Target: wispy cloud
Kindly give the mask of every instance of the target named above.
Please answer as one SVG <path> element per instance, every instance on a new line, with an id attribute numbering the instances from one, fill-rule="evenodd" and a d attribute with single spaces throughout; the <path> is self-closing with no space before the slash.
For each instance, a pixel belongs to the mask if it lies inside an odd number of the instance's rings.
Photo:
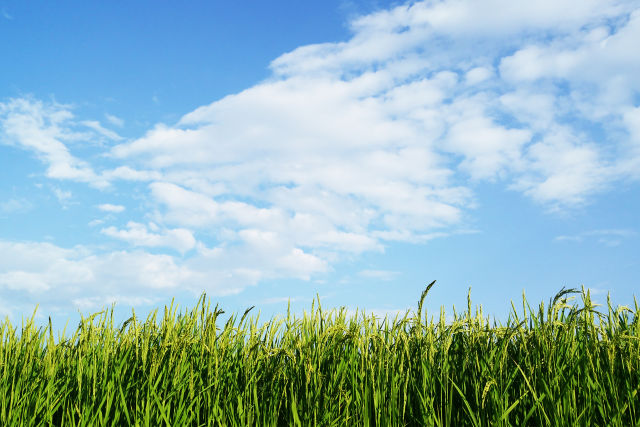
<path id="1" fill-rule="evenodd" d="M 7 103 L 0 103 L 0 143 L 11 144 L 32 152 L 48 167 L 46 173 L 47 177 L 55 179 L 65 179 L 88 183 L 98 188 L 108 187 L 108 182 L 97 175 L 87 162 L 76 157 L 71 154 L 66 144 L 86 137 L 86 135 L 73 129 L 73 115 L 67 106 L 55 103 L 49 104 L 26 98 L 10 99 Z"/>
<path id="2" fill-rule="evenodd" d="M 61 205 L 65 208 L 67 208 L 72 199 L 73 195 L 71 191 L 69 190 L 64 190 L 58 187 L 53 187 L 52 190 L 56 198 Z"/>
<path id="3" fill-rule="evenodd" d="M 635 237 L 639 234 L 635 231 L 630 229 L 599 229 L 597 230 L 592 230 L 573 235 L 562 235 L 555 237 L 556 241 L 582 242 L 586 240 L 594 239 L 599 243 L 609 246 L 617 246 L 627 239 Z"/>
<path id="4" fill-rule="evenodd" d="M 108 122 L 115 126 L 119 127 L 123 127 L 124 125 L 124 120 L 114 115 L 113 115 L 106 113 L 105 116 Z"/>
<path id="5" fill-rule="evenodd" d="M 21 198 L 13 198 L 5 201 L 0 202 L 0 212 L 6 214 L 11 214 L 16 213 L 30 211 L 33 207 L 32 203 L 25 199 Z"/>
<path id="6" fill-rule="evenodd" d="M 101 125 L 99 121 L 91 120 L 86 120 L 81 122 L 85 126 L 95 131 L 99 134 L 111 140 L 118 141 L 122 140 L 123 138 L 115 132 L 106 128 Z"/>

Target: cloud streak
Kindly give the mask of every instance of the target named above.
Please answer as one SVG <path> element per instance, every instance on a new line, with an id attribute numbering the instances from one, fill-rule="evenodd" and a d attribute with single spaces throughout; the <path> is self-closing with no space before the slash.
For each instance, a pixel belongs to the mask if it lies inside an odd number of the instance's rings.
<path id="1" fill-rule="evenodd" d="M 598 243 L 612 247 L 620 245 L 625 239 L 629 239 L 637 236 L 637 232 L 629 229 L 600 229 L 587 231 L 574 235 L 562 235 L 555 237 L 555 241 L 564 241 L 581 243 L 582 242 L 589 239 L 596 239 Z"/>

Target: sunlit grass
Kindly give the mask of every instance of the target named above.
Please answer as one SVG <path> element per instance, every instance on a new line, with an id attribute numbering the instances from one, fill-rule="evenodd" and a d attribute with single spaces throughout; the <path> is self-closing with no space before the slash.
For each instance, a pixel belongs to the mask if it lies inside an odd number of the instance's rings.
<path id="1" fill-rule="evenodd" d="M 73 335 L 54 337 L 51 322 L 48 328 L 35 328 L 32 318 L 18 330 L 7 320 L 0 324 L 0 425 L 136 425 L 145 426 L 174 425 L 279 425 L 447 425 L 640 425 L 640 326 L 638 306 L 613 308 L 608 301 L 606 310 L 598 312 L 587 291 L 562 290 L 546 305 L 531 308 L 524 297 L 520 314 L 514 305 L 504 326 L 483 316 L 481 308 L 472 313 L 470 299 L 466 311 L 446 323 L 444 308 L 435 319 L 422 308 L 430 285 L 422 295 L 416 311 L 381 322 L 372 316 L 347 319 L 346 309 L 325 311 L 315 301 L 310 312 L 296 318 L 290 314 L 261 324 L 248 312 L 220 323 L 221 310 L 203 295 L 194 309 L 179 314 L 175 306 L 165 307 L 162 320 L 155 311 L 143 322 L 134 315 L 121 325 L 114 325 L 113 308 L 82 320 Z"/>

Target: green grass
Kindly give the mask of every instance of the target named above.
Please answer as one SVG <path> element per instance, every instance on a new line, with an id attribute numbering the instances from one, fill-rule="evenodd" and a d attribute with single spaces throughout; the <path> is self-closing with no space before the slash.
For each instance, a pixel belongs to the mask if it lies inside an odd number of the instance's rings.
<path id="1" fill-rule="evenodd" d="M 218 307 L 212 309 L 204 293 L 193 310 L 178 314 L 176 307 L 165 307 L 162 319 L 154 312 L 143 322 L 134 315 L 120 326 L 114 326 L 113 308 L 84 319 L 71 337 L 53 337 L 53 328 L 35 328 L 32 318 L 19 331 L 6 320 L 0 324 L 0 426 L 57 425 L 129 425 L 150 426 L 173 425 L 288 425 L 385 426 L 405 425 L 450 426 L 473 425 L 640 425 L 640 315 L 636 300 L 634 308 L 608 306 L 604 312 L 599 312 L 585 291 L 563 290 L 547 304 L 532 309 L 523 296 L 521 313 L 514 306 L 505 325 L 489 321 L 479 308 L 472 314 L 470 299 L 467 310 L 447 323 L 442 308 L 437 321 L 423 310 L 423 302 L 431 284 L 421 296 L 416 312 L 380 322 L 372 317 L 346 318 L 346 310 L 323 312 L 319 301 L 302 317 L 275 318 L 259 326 L 258 319 L 249 317 L 249 311 L 222 324 Z"/>

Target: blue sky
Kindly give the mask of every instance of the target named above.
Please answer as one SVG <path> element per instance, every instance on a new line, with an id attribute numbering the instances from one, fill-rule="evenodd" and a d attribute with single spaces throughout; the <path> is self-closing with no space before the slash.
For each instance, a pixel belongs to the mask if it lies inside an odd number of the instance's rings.
<path id="1" fill-rule="evenodd" d="M 590 288 L 597 301 L 632 304 L 640 268 L 640 56 L 636 54 L 640 31 L 639 1 L 547 0 L 525 4 L 503 0 L 402 2 L 325 1 L 319 2 L 274 1 L 261 5 L 221 2 L 168 3 L 26 2 L 0 0 L 0 292 L 0 314 L 18 322 L 38 305 L 38 323 L 51 315 L 57 325 L 116 303 L 121 319 L 133 307 L 140 316 L 175 299 L 182 307 L 192 306 L 203 291 L 230 313 L 255 305 L 265 319 L 286 311 L 288 299 L 296 313 L 308 308 L 317 293 L 325 307 L 358 308 L 381 315 L 412 309 L 427 282 L 438 280 L 427 301 L 428 310 L 465 306 L 468 287 L 487 313 L 503 318 L 524 291 L 532 303 L 550 299 L 562 286 Z"/>

